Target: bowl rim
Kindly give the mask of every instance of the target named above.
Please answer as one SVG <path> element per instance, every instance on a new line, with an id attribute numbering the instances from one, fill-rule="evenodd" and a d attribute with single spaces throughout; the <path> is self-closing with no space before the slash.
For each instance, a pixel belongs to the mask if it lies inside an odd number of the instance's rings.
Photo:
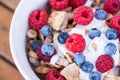
<path id="1" fill-rule="evenodd" d="M 14 20 L 16 19 L 17 13 L 18 13 L 21 6 L 25 1 L 26 0 L 21 0 L 18 5 L 13 15 L 11 22 L 9 33 L 9 39 L 10 49 L 12 56 L 12 57 L 14 61 L 16 66 L 17 66 L 17 68 L 20 73 L 21 75 L 22 73 L 23 78 L 26 80 L 31 80 L 31 78 L 27 76 L 29 76 L 29 74 L 26 74 L 26 73 L 22 67 L 21 66 L 21 65 L 18 60 L 16 56 L 15 58 L 15 52 L 16 54 L 14 47 L 13 43 L 14 45 L 13 41 L 13 37 L 12 39 L 13 33 L 11 32 L 14 32 L 13 26 L 14 24 Z M 41 80 L 36 76 L 35 80 L 36 79 L 37 80 Z M 32 68 L 31 69 L 32 71 Z M 34 72 L 34 74 L 35 74 L 35 73 Z"/>

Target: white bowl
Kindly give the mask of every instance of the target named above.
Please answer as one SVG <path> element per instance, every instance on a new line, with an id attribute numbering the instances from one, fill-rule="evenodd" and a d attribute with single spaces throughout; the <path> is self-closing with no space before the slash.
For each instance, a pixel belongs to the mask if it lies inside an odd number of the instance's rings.
<path id="1" fill-rule="evenodd" d="M 32 69 L 27 59 L 26 50 L 25 51 L 26 45 L 26 32 L 28 28 L 28 17 L 31 12 L 36 9 L 45 9 L 47 5 L 48 0 L 22 0 L 18 6 L 13 17 L 11 25 L 10 34 L 10 46 L 13 58 L 17 67 L 20 72 L 24 77 L 27 80 L 40 80 L 36 75 Z"/>

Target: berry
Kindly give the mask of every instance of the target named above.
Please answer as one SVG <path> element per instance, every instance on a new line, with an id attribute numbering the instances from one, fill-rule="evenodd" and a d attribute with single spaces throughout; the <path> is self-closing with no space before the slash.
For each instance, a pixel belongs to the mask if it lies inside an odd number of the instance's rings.
<path id="1" fill-rule="evenodd" d="M 96 37 L 100 37 L 101 35 L 101 31 L 100 30 L 96 28 L 92 28 L 88 33 L 88 35 L 90 39 L 94 39 Z"/>
<path id="2" fill-rule="evenodd" d="M 95 14 L 95 18 L 99 20 L 105 20 L 107 16 L 107 12 L 101 9 L 96 9 Z"/>
<path id="3" fill-rule="evenodd" d="M 46 80 L 65 80 L 65 79 L 60 73 L 60 71 L 55 68 L 51 68 L 53 69 L 50 69 L 46 76 Z"/>
<path id="4" fill-rule="evenodd" d="M 108 29 L 105 34 L 108 39 L 111 40 L 116 40 L 118 37 L 117 31 L 114 29 Z"/>
<path id="5" fill-rule="evenodd" d="M 108 71 L 108 70 L 112 69 L 114 65 L 114 61 L 112 57 L 108 55 L 102 55 L 100 56 L 99 56 L 96 62 L 96 68 L 99 72 L 103 73 Z"/>
<path id="6" fill-rule="evenodd" d="M 110 21 L 110 27 L 116 29 L 116 30 L 120 30 L 120 16 L 114 16 Z"/>
<path id="7" fill-rule="evenodd" d="M 31 45 L 32 49 L 36 51 L 40 45 L 41 47 L 42 45 L 42 41 L 40 40 L 37 40 L 33 41 Z"/>
<path id="8" fill-rule="evenodd" d="M 70 0 L 50 0 L 50 4 L 53 9 L 58 10 L 62 10 L 68 7 L 69 1 Z"/>
<path id="9" fill-rule="evenodd" d="M 52 56 L 56 54 L 56 51 L 54 51 L 53 55 L 49 56 L 44 55 L 41 51 L 41 46 L 39 46 L 37 50 L 37 53 L 41 61 L 42 60 L 46 62 L 49 62 Z"/>
<path id="10" fill-rule="evenodd" d="M 75 54 L 74 57 L 74 61 L 77 65 L 81 66 L 82 63 L 85 62 L 85 56 L 81 54 Z"/>
<path id="11" fill-rule="evenodd" d="M 117 49 L 116 45 L 112 43 L 108 43 L 105 47 L 104 52 L 108 55 L 114 55 L 116 53 Z"/>
<path id="12" fill-rule="evenodd" d="M 85 48 L 86 44 L 85 40 L 82 35 L 74 33 L 75 34 L 73 34 L 69 37 L 67 38 L 66 43 L 67 44 L 65 44 L 67 49 L 75 53 L 78 52 L 82 52 Z"/>
<path id="13" fill-rule="evenodd" d="M 88 62 L 84 62 L 81 66 L 81 69 L 86 72 L 89 73 L 93 70 L 94 67 L 92 63 Z"/>
<path id="14" fill-rule="evenodd" d="M 87 0 L 69 0 L 69 4 L 71 7 L 76 8 L 85 4 Z"/>
<path id="15" fill-rule="evenodd" d="M 62 44 L 66 43 L 66 39 L 69 37 L 68 33 L 64 32 L 62 32 L 59 34 L 57 39 L 60 44 Z"/>
<path id="16" fill-rule="evenodd" d="M 74 15 L 74 19 L 77 24 L 87 25 L 88 24 L 93 20 L 94 14 L 91 8 L 86 6 L 82 6 L 80 7 L 75 11 Z"/>
<path id="17" fill-rule="evenodd" d="M 53 55 L 55 50 L 53 46 L 54 45 L 49 44 L 45 44 L 41 47 L 41 51 L 43 55 L 49 56 Z"/>
<path id="18" fill-rule="evenodd" d="M 47 37 L 51 35 L 52 33 L 52 28 L 47 25 L 44 26 L 40 29 L 42 30 L 40 30 L 43 35 L 43 36 Z"/>
<path id="19" fill-rule="evenodd" d="M 47 12 L 44 10 L 36 10 L 32 12 L 29 17 L 29 23 L 32 28 L 36 30 L 40 30 L 38 29 L 42 28 L 42 26 L 44 26 L 47 22 Z"/>
<path id="20" fill-rule="evenodd" d="M 120 30 L 118 30 L 118 36 L 120 42 Z"/>
<path id="21" fill-rule="evenodd" d="M 91 72 L 89 75 L 90 80 L 101 80 L 101 74 L 97 72 Z"/>
<path id="22" fill-rule="evenodd" d="M 118 0 L 106 0 L 104 5 L 104 9 L 109 13 L 113 13 L 111 14 L 117 13 L 120 9 L 120 1 Z"/>

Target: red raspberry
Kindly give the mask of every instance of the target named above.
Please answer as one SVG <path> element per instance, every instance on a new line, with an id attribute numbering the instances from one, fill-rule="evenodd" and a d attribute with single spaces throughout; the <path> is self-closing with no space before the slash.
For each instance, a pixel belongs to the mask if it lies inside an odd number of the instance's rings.
<path id="1" fill-rule="evenodd" d="M 104 8 L 108 13 L 112 13 L 113 14 L 119 11 L 120 9 L 120 1 L 118 0 L 106 0 L 105 5 L 104 3 Z"/>
<path id="2" fill-rule="evenodd" d="M 94 14 L 91 8 L 86 6 L 82 6 L 80 7 L 75 11 L 74 15 L 74 19 L 76 22 L 76 23 L 84 25 L 87 25 L 88 24 L 93 20 Z"/>
<path id="3" fill-rule="evenodd" d="M 36 30 L 38 30 L 47 23 L 47 12 L 44 10 L 35 10 L 30 14 L 29 19 L 29 23 L 32 28 Z"/>
<path id="4" fill-rule="evenodd" d="M 69 37 L 67 38 L 66 43 L 67 44 L 65 44 L 67 49 L 75 53 L 78 52 L 82 52 L 84 49 L 86 44 L 85 40 L 82 35 L 74 33 L 75 34 L 73 34 Z"/>
<path id="5" fill-rule="evenodd" d="M 57 10 L 61 10 L 67 8 L 68 6 L 69 1 L 67 0 L 50 0 L 50 4 L 53 9 Z"/>
<path id="6" fill-rule="evenodd" d="M 103 73 L 113 68 L 114 64 L 114 61 L 112 57 L 107 55 L 103 55 L 99 56 L 99 57 L 96 62 L 96 67 L 99 72 Z"/>
<path id="7" fill-rule="evenodd" d="M 69 4 L 71 7 L 76 8 L 85 4 L 87 0 L 69 0 Z"/>
<path id="8" fill-rule="evenodd" d="M 118 36 L 120 42 L 120 30 L 118 30 Z"/>
<path id="9" fill-rule="evenodd" d="M 37 50 L 37 53 L 40 59 L 46 62 L 49 62 L 52 56 L 56 54 L 56 50 L 53 55 L 49 56 L 43 55 L 41 51 L 41 46 L 39 46 Z"/>
<path id="10" fill-rule="evenodd" d="M 65 80 L 65 79 L 60 73 L 60 71 L 55 68 L 52 69 L 48 72 L 46 76 L 46 80 Z"/>
<path id="11" fill-rule="evenodd" d="M 110 27 L 116 29 L 116 30 L 120 30 L 120 16 L 114 16 L 110 21 Z"/>

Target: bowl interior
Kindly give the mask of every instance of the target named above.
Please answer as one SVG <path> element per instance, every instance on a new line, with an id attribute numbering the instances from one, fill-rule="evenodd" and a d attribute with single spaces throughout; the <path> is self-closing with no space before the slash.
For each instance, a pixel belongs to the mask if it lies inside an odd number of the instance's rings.
<path id="1" fill-rule="evenodd" d="M 17 67 L 26 80 L 40 80 L 33 71 L 27 59 L 26 50 L 25 51 L 26 45 L 26 32 L 27 30 L 29 25 L 28 24 L 28 17 L 31 12 L 36 9 L 46 9 L 47 4 L 48 0 L 28 0 L 30 1 L 26 0 L 22 0 L 18 6 L 13 17 L 11 25 L 10 34 L 10 46 L 13 58 Z"/>

